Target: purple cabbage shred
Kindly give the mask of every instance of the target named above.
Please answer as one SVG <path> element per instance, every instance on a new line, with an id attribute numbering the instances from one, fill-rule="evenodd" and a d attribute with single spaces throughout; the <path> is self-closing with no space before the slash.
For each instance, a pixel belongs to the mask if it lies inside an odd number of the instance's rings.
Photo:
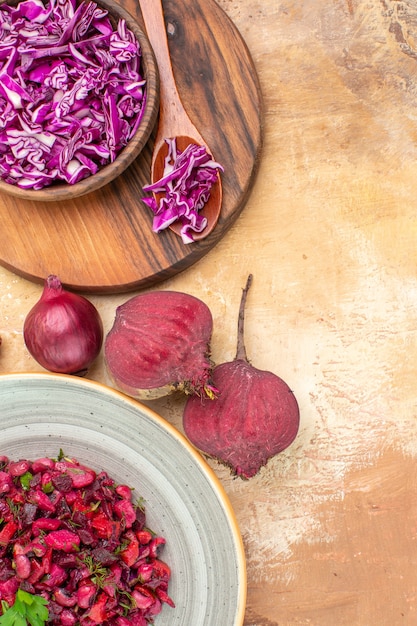
<path id="1" fill-rule="evenodd" d="M 138 41 L 122 19 L 118 22 L 117 29 L 113 28 L 107 12 L 88 0 L 78 5 L 76 0 L 51 0 L 46 5 L 40 0 L 24 0 L 15 7 L 5 4 L 0 6 L 0 179 L 23 188 L 40 189 L 59 181 L 73 184 L 93 174 L 105 165 L 112 162 L 135 133 L 143 117 L 146 101 L 145 81 L 141 73 L 141 51 Z"/>
<path id="2" fill-rule="evenodd" d="M 207 225 L 207 220 L 199 213 L 210 197 L 211 189 L 218 179 L 218 173 L 225 170 L 218 162 L 214 161 L 204 146 L 189 144 L 182 153 L 177 148 L 175 139 L 165 139 L 168 146 L 168 153 L 165 159 L 163 175 L 161 179 L 143 187 L 143 191 L 155 194 L 162 194 L 159 201 L 154 196 L 142 198 L 143 202 L 154 212 L 153 225 L 153 230 L 158 233 L 177 221 L 181 222 L 181 236 L 183 243 L 188 244 L 194 242 L 193 233 L 201 233 Z"/>

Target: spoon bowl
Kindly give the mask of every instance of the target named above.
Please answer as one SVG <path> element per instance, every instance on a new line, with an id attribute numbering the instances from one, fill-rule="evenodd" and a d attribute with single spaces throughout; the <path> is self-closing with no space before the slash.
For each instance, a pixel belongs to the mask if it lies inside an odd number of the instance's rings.
<path id="1" fill-rule="evenodd" d="M 207 225 L 202 232 L 193 232 L 193 240 L 197 241 L 205 238 L 212 232 L 216 225 L 219 217 L 222 201 L 222 187 L 219 173 L 217 175 L 217 182 L 212 186 L 209 199 L 200 212 L 207 220 Z M 155 148 L 153 154 L 151 170 L 151 178 L 153 182 L 158 180 L 162 177 L 164 169 L 164 163 L 168 153 L 168 147 L 164 139 L 165 135 L 160 137 L 160 140 L 155 142 Z M 177 148 L 182 152 L 188 145 L 192 144 L 205 145 L 202 138 L 198 143 L 195 137 L 180 135 L 175 136 Z M 178 221 L 170 225 L 170 229 L 180 237 L 182 224 Z M 164 193 L 153 193 L 158 203 L 163 197 Z"/>
<path id="2" fill-rule="evenodd" d="M 157 63 L 160 79 L 159 118 L 154 147 L 151 166 L 151 180 L 153 184 L 163 176 L 164 166 L 168 151 L 167 139 L 175 139 L 178 150 L 182 152 L 188 145 L 193 144 L 205 147 L 208 153 L 212 154 L 207 144 L 190 118 L 181 100 L 176 84 L 170 57 L 162 4 L 161 0 L 140 0 L 140 6 L 145 26 Z M 199 213 L 207 219 L 207 226 L 199 233 L 192 233 L 195 241 L 203 239 L 212 232 L 218 222 L 222 203 L 222 186 L 220 176 L 217 173 L 217 182 L 212 186 L 209 200 Z M 170 225 L 170 229 L 179 236 L 182 224 L 178 221 Z M 163 193 L 153 193 L 157 202 L 163 197 Z"/>

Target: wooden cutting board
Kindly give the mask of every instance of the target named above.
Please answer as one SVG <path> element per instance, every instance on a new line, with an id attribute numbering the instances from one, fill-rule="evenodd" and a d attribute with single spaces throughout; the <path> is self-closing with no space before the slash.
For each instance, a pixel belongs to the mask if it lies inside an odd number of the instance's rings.
<path id="1" fill-rule="evenodd" d="M 174 71 L 181 96 L 190 116 L 211 148 L 215 158 L 224 165 L 222 214 L 214 232 L 201 242 L 185 245 L 171 230 L 158 234 L 152 233 L 152 217 L 150 211 L 141 201 L 143 184 L 149 183 L 153 136 L 142 154 L 121 177 L 104 188 L 75 200 L 42 204 L 2 194 L 0 198 L 0 264 L 16 273 L 36 282 L 42 282 L 51 273 L 58 275 L 65 286 L 74 290 L 95 293 L 118 293 L 151 286 L 176 274 L 198 261 L 216 245 L 239 216 L 251 190 L 258 167 L 262 142 L 262 99 L 257 75 L 252 58 L 243 39 L 232 22 L 214 0 L 164 0 L 163 4 Z M 119 0 L 125 9 L 141 18 L 138 2 L 134 0 Z"/>

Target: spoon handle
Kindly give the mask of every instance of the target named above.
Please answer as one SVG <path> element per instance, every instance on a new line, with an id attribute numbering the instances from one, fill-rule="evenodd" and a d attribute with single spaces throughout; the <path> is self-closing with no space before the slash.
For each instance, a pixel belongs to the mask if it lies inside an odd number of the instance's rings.
<path id="1" fill-rule="evenodd" d="M 160 111 L 157 141 L 166 138 L 189 134 L 197 140 L 203 141 L 188 116 L 182 103 L 176 84 L 173 72 L 169 50 L 165 23 L 163 9 L 161 0 L 140 0 L 140 6 L 148 37 L 156 57 L 160 78 Z"/>

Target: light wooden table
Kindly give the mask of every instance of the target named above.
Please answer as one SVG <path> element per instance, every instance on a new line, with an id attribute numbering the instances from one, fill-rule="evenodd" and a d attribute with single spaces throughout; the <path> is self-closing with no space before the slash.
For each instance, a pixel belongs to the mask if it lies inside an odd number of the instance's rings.
<path id="1" fill-rule="evenodd" d="M 218 0 L 246 40 L 258 70 L 265 103 L 265 145 L 257 181 L 243 213 L 219 245 L 193 267 L 160 286 L 192 293 L 209 304 L 214 316 L 213 357 L 216 362 L 232 359 L 235 351 L 237 306 L 249 271 L 255 277 L 247 305 L 246 342 L 249 356 L 255 366 L 277 372 L 293 388 L 301 408 L 301 427 L 296 442 L 247 483 L 232 477 L 227 469 L 210 462 L 225 487 L 236 512 L 246 548 L 248 571 L 248 593 L 245 626 L 396 626 L 417 624 L 417 358 L 417 291 L 416 268 L 417 224 L 417 16 L 412 0 Z M 42 288 L 0 268 L 0 372 L 41 370 L 23 348 L 22 328 L 25 315 L 38 298 Z M 151 404 L 162 416 L 181 429 L 182 399 L 168 398 Z M 128 297 L 120 295 L 91 297 L 109 330 L 116 307 Z M 101 357 L 89 377 L 108 383 Z"/>

